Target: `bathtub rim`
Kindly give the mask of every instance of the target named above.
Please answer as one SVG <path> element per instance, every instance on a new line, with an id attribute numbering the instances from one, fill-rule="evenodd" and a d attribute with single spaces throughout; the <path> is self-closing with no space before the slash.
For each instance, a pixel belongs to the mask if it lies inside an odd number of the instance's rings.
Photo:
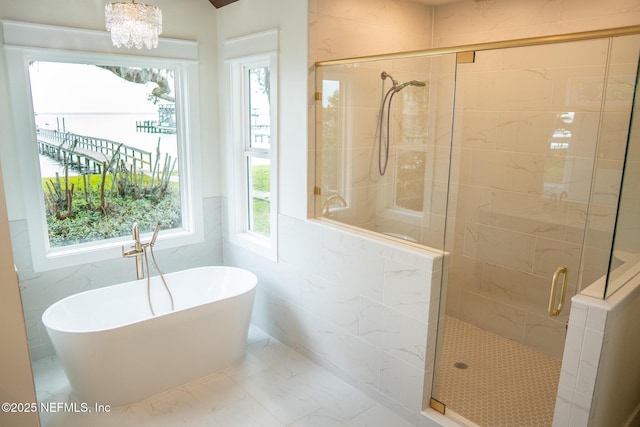
<path id="1" fill-rule="evenodd" d="M 217 270 L 229 270 L 238 271 L 250 278 L 250 284 L 246 289 L 241 292 L 220 300 L 206 301 L 199 304 L 177 309 L 172 311 L 148 317 L 120 325 L 103 328 L 95 328 L 88 330 L 77 330 L 52 326 L 47 320 L 51 317 L 53 312 L 67 301 L 89 293 L 102 292 L 109 288 L 130 286 L 135 283 L 142 282 L 146 286 L 147 278 L 118 283 L 114 284 L 79 292 L 73 294 L 58 300 L 47 307 L 40 318 L 42 323 L 46 329 L 60 333 L 71 334 L 85 334 L 114 331 L 120 328 L 151 321 L 188 310 L 225 300 L 229 300 L 239 298 L 249 293 L 254 292 L 257 287 L 258 281 L 256 274 L 244 268 L 229 266 L 200 266 L 163 274 L 165 277 L 188 271 L 206 270 L 210 269 Z M 150 277 L 153 279 L 159 277 L 158 275 Z"/>

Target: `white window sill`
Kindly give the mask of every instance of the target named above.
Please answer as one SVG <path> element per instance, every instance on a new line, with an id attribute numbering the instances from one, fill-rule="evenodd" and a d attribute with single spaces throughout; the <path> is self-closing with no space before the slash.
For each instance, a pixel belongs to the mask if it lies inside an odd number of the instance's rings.
<path id="1" fill-rule="evenodd" d="M 48 251 L 32 251 L 34 272 L 39 272 L 103 261 L 122 257 L 122 247 L 126 252 L 134 243 L 133 238 L 123 238 L 100 242 L 88 242 L 84 244 L 49 249 Z M 160 231 L 154 247 L 158 250 L 170 249 L 203 242 L 204 238 L 202 232 L 188 232 L 181 230 Z M 145 243 L 151 239 L 152 233 L 148 233 L 140 236 L 141 242 Z"/>

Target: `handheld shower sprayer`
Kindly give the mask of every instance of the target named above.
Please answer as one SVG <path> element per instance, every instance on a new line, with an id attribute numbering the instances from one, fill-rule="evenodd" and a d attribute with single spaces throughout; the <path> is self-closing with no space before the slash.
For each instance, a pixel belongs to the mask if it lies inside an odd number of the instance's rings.
<path id="1" fill-rule="evenodd" d="M 377 134 L 378 140 L 378 167 L 380 176 L 384 176 L 386 172 L 388 163 L 389 155 L 390 113 L 392 99 L 394 95 L 403 89 L 408 86 L 423 87 L 427 86 L 425 81 L 411 80 L 400 84 L 389 74 L 383 70 L 381 74 L 383 93 L 384 93 L 384 82 L 388 77 L 392 82 L 392 87 L 384 94 L 381 106 L 378 122 Z M 386 141 L 383 141 L 383 127 L 386 118 Z M 387 111 L 385 116 L 385 107 Z"/>
<path id="2" fill-rule="evenodd" d="M 403 83 L 396 87 L 396 92 L 398 92 L 408 86 L 424 87 L 427 84 L 423 81 L 412 80 L 407 82 Z"/>
<path id="3" fill-rule="evenodd" d="M 397 93 L 403 89 L 408 86 L 424 87 L 427 84 L 423 81 L 413 80 L 405 82 L 401 84 L 398 84 L 398 81 L 393 78 L 390 74 L 385 71 L 381 72 L 381 78 L 384 82 L 388 77 L 392 82 L 392 87 L 393 91 Z"/>

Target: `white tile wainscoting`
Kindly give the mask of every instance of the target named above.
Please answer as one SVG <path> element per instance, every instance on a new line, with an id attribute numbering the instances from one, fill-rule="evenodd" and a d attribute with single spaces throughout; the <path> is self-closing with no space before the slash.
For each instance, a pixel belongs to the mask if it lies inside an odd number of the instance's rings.
<path id="1" fill-rule="evenodd" d="M 376 235 L 313 221 L 305 221 L 279 215 L 279 263 L 251 255 L 249 251 L 230 244 L 224 246 L 225 265 L 237 266 L 257 273 L 259 282 L 252 322 L 266 332 L 317 363 L 416 425 L 423 419 L 424 397 L 430 397 L 436 345 L 443 257 L 435 251 L 394 242 Z"/>

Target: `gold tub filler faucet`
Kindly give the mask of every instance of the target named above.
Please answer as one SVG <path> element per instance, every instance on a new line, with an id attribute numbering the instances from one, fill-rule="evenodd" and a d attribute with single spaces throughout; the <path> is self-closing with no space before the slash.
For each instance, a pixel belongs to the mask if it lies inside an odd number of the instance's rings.
<path id="1" fill-rule="evenodd" d="M 136 257 L 136 275 L 138 280 L 145 278 L 145 268 L 146 266 L 147 289 L 148 303 L 152 314 L 155 315 L 151 302 L 150 291 L 150 275 L 148 258 L 147 253 L 147 248 L 149 248 L 154 265 L 157 270 L 171 301 L 171 311 L 174 311 L 174 304 L 173 297 L 161 271 L 158 266 L 153 250 L 154 245 L 161 227 L 161 222 L 157 223 L 155 230 L 150 241 L 145 243 L 141 243 L 139 230 L 137 222 L 134 222 L 132 228 L 134 244 L 129 250 L 125 251 L 125 247 L 122 245 L 122 257 L 127 258 Z"/>
<path id="2" fill-rule="evenodd" d="M 137 279 L 143 279 L 145 276 L 144 272 L 143 257 L 146 257 L 146 247 L 152 248 L 154 245 L 158 235 L 161 225 L 159 222 L 150 241 L 146 243 L 141 243 L 139 230 L 137 222 L 133 222 L 132 230 L 134 245 L 126 252 L 124 246 L 122 246 L 122 256 L 126 258 L 135 257 L 136 259 L 136 273 Z"/>

